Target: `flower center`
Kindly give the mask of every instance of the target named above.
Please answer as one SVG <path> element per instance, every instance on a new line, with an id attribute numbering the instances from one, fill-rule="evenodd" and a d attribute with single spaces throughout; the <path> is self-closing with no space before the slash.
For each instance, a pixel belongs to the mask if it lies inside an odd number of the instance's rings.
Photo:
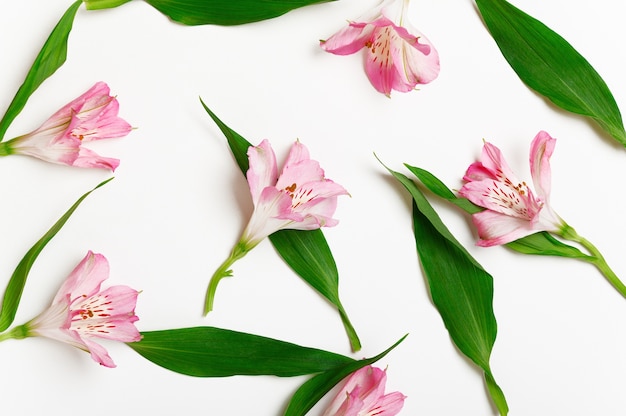
<path id="1" fill-rule="evenodd" d="M 375 31 L 375 39 L 366 43 L 366 47 L 368 47 L 373 55 L 373 62 L 377 63 L 381 68 L 384 66 L 386 67 L 390 65 L 390 43 L 395 34 L 388 25 L 378 30 Z"/>
<path id="2" fill-rule="evenodd" d="M 83 334 L 92 333 L 109 333 L 116 326 L 107 320 L 112 316 L 112 303 L 107 296 L 98 295 L 88 298 L 83 294 L 82 301 L 74 310 L 75 316 L 72 320 L 71 329 L 75 330 Z"/>
<path id="3" fill-rule="evenodd" d="M 492 203 L 500 208 L 501 212 L 508 215 L 528 220 L 532 220 L 541 209 L 543 204 L 535 199 L 525 182 L 515 184 L 509 179 L 503 176 L 502 181 L 493 181 L 491 186 L 489 186 L 483 194 L 483 196 L 489 198 Z"/>

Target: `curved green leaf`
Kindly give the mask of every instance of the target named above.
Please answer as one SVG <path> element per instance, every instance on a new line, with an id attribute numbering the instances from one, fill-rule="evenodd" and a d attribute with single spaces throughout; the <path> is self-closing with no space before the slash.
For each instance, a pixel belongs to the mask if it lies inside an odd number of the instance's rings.
<path id="1" fill-rule="evenodd" d="M 338 383 L 350 374 L 365 366 L 370 365 L 379 360 L 385 356 L 405 339 L 407 335 L 405 335 L 391 347 L 374 357 L 352 362 L 336 368 L 328 370 L 311 378 L 300 387 L 292 397 L 284 414 L 286 416 L 303 416 L 329 391 Z"/>
<path id="2" fill-rule="evenodd" d="M 62 66 L 66 59 L 68 38 L 72 27 L 74 18 L 77 11 L 82 2 L 81 0 L 77 0 L 67 10 L 51 33 L 35 60 L 24 81 L 10 105 L 0 123 L 0 140 L 2 140 L 7 130 L 12 122 L 23 109 L 28 99 L 41 84 L 46 79 Z"/>
<path id="3" fill-rule="evenodd" d="M 469 358 L 484 371 L 486 383 L 492 399 L 502 416 L 508 414 L 508 406 L 500 388 L 496 384 L 490 368 L 489 359 L 496 338 L 497 326 L 492 304 L 493 296 L 493 279 L 454 237 L 449 231 L 415 183 L 403 174 L 389 170 L 392 175 L 409 191 L 413 198 L 413 223 L 417 250 L 422 267 L 428 283 L 432 300 L 441 316 L 452 340 L 459 350 Z"/>
<path id="4" fill-rule="evenodd" d="M 206 24 L 227 25 L 237 25 L 269 19 L 277 17 L 297 8 L 318 3 L 328 2 L 334 0 L 145 0 L 151 5 L 174 21 L 187 25 L 202 25 Z"/>
<path id="5" fill-rule="evenodd" d="M 615 100 L 605 82 L 585 58 L 581 55 L 563 38 L 541 22 L 525 13 L 504 0 L 475 0 L 485 23 L 505 58 L 523 82 L 531 88 L 565 110 L 593 118 L 605 131 L 626 147 L 626 134 L 620 112 Z"/>
<path id="6" fill-rule="evenodd" d="M 238 375 L 270 375 L 287 377 L 318 373 L 351 364 L 356 361 L 348 357 L 317 349 L 305 347 L 282 341 L 251 334 L 212 327 L 193 327 L 158 331 L 142 332 L 142 341 L 126 344 L 148 360 L 162 367 L 178 373 L 199 377 L 224 377 Z"/>
<path id="7" fill-rule="evenodd" d="M 507 247 L 524 254 L 547 255 L 575 258 L 583 258 L 587 259 L 590 257 L 579 250 L 556 239 L 547 232 L 539 232 L 506 244 Z M 445 184 L 429 172 L 423 169 L 404 164 L 428 189 L 436 195 L 453 203 L 468 213 L 471 214 L 484 210 L 466 199 L 455 195 Z"/>
<path id="8" fill-rule="evenodd" d="M 113 8 L 121 6 L 121 5 L 129 2 L 132 0 L 83 0 L 85 4 L 87 10 L 97 10 Z"/>
<path id="9" fill-rule="evenodd" d="M 321 229 L 307 231 L 295 230 L 282 230 L 272 234 L 269 238 L 276 250 L 286 263 L 305 281 L 333 304 L 339 312 L 350 341 L 352 351 L 358 351 L 361 347 L 360 340 L 345 311 L 340 301 L 338 288 L 339 278 L 337 268 L 331 251 Z M 243 174 L 247 173 L 248 167 L 247 149 L 252 144 L 224 123 L 201 101 L 204 108 L 226 137 L 232 152 Z"/>
<path id="10" fill-rule="evenodd" d="M 59 231 L 84 199 L 92 192 L 112 180 L 112 178 L 102 182 L 90 191 L 81 196 L 72 206 L 25 255 L 19 263 L 10 279 L 4 294 L 2 305 L 0 312 L 0 332 L 4 331 L 10 326 L 14 319 L 23 291 L 29 273 L 35 261 L 40 253 L 47 244 Z"/>

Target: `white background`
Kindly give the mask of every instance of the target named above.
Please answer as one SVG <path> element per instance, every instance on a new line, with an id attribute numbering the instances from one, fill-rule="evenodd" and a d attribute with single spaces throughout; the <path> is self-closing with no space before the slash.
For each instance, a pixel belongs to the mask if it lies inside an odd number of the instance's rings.
<path id="1" fill-rule="evenodd" d="M 107 82 L 120 102 L 120 115 L 138 128 L 125 138 L 97 143 L 90 147 L 103 155 L 122 159 L 113 182 L 91 194 L 37 260 L 27 283 L 15 323 L 26 322 L 49 304 L 59 285 L 89 249 L 105 254 L 111 265 L 109 284 L 125 284 L 141 290 L 136 311 L 140 330 L 210 325 L 268 336 L 360 358 L 375 355 L 409 332 L 407 340 L 377 364 L 388 369 L 388 388 L 408 395 L 403 415 L 494 415 L 479 371 L 455 349 L 429 297 L 418 263 L 410 221 L 410 199 L 374 158 L 373 151 L 390 167 L 404 172 L 403 162 L 426 168 L 457 190 L 466 167 L 479 156 L 483 137 L 499 146 L 520 177 L 528 178 L 528 147 L 535 134 L 543 128 L 559 140 L 553 159 L 553 207 L 567 221 L 598 246 L 618 275 L 626 276 L 624 249 L 623 180 L 626 151 L 589 121 L 560 111 L 525 87 L 510 68 L 485 29 L 471 0 L 415 0 L 409 18 L 438 48 L 442 67 L 439 78 L 419 91 L 385 97 L 371 87 L 362 68 L 362 54 L 344 57 L 324 53 L 317 44 L 377 1 L 343 0 L 293 11 L 277 19 L 238 27 L 187 27 L 172 23 L 141 0 L 98 13 L 79 9 L 70 38 L 67 63 L 39 88 L 7 133 L 7 139 L 34 130 L 52 113 L 100 80 Z M 500 247 L 478 249 L 468 216 L 432 199 L 449 228 L 495 279 L 494 307 L 499 326 L 491 366 L 514 415 L 623 415 L 626 411 L 626 302 L 593 267 L 575 260 L 524 256 Z M 307 378 L 239 377 L 219 379 L 198 379 L 169 372 L 143 359 L 124 344 L 105 342 L 118 368 L 101 368 L 83 352 L 47 339 L 30 339 L 0 343 L 1 414 L 16 415 L 68 410 L 97 415 L 132 414 L 279 415 L 293 391 Z M 363 351 L 352 355 L 341 323 L 333 309 L 280 260 L 267 240 L 234 266 L 235 277 L 221 281 L 214 310 L 207 319 L 201 316 L 203 298 L 210 275 L 228 254 L 252 211 L 247 186 L 219 130 L 200 106 L 199 95 L 224 121 L 254 144 L 268 137 L 281 160 L 298 137 L 322 164 L 328 177 L 345 186 L 352 195 L 340 199 L 337 227 L 324 230 L 340 270 L 340 296 L 363 342 Z M 2 183 L 0 281 L 3 287 L 23 254 L 80 195 L 111 175 L 106 171 L 69 168 L 18 156 L 0 160 Z M 624 5 L 612 0 L 582 1 L 519 0 L 514 3 L 564 36 L 590 61 L 607 82 L 619 104 L 626 104 Z M 5 1 L 0 8 L 0 107 L 4 112 L 41 46 L 71 0 L 40 0 L 27 2 Z M 328 397 L 310 413 L 320 414 Z"/>

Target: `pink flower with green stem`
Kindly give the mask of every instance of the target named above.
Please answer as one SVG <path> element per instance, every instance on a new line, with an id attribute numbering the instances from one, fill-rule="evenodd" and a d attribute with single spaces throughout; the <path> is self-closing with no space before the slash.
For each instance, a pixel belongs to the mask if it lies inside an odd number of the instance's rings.
<path id="1" fill-rule="evenodd" d="M 11 338 L 19 339 L 35 336 L 41 336 L 67 343 L 73 346 L 90 353 L 93 360 L 108 368 L 116 366 L 104 347 L 96 342 L 97 338 L 126 342 L 135 342 L 141 340 L 141 335 L 134 324 L 138 319 L 134 312 L 138 292 L 126 286 L 114 286 L 101 290 L 101 283 L 109 277 L 109 263 L 103 255 L 89 251 L 85 257 L 69 275 L 58 291 L 50 306 L 36 317 L 28 322 L 0 335 L 0 341 Z"/>
<path id="2" fill-rule="evenodd" d="M 531 143 L 529 160 L 532 180 L 536 193 L 531 189 L 525 181 L 520 181 L 510 168 L 499 149 L 491 143 L 485 142 L 480 161 L 470 165 L 464 177 L 466 182 L 458 194 L 486 210 L 471 215 L 480 239 L 476 245 L 486 247 L 508 243 L 535 233 L 545 231 L 567 240 L 579 243 L 589 251 L 590 255 L 581 258 L 595 265 L 621 294 L 626 297 L 626 287 L 609 267 L 599 250 L 587 240 L 581 236 L 556 213 L 550 204 L 551 180 L 551 170 L 549 161 L 557 141 L 544 131 L 540 131 Z"/>
<path id="3" fill-rule="evenodd" d="M 310 159 L 308 149 L 298 141 L 294 143 L 279 176 L 275 154 L 268 141 L 264 140 L 257 146 L 251 146 L 248 150 L 249 168 L 246 174 L 254 208 L 253 213 L 242 235 L 227 258 L 212 276 L 206 295 L 204 311 L 205 315 L 213 309 L 214 298 L 218 283 L 224 277 L 232 276 L 231 266 L 271 234 L 282 229 L 311 230 L 337 225 L 337 220 L 332 218 L 336 209 L 338 196 L 349 194 L 342 186 L 326 178 L 323 170 L 317 161 Z"/>
<path id="4" fill-rule="evenodd" d="M 132 129 L 130 125 L 118 116 L 119 104 L 116 98 L 109 95 L 110 90 L 107 84 L 103 82 L 98 82 L 86 92 L 63 107 L 54 114 L 35 131 L 0 143 L 0 156 L 6 156 L 12 154 L 19 154 L 31 156 L 49 162 L 87 168 L 102 168 L 114 171 L 119 164 L 119 160 L 100 156 L 82 145 L 86 142 L 126 136 Z"/>
<path id="5" fill-rule="evenodd" d="M 377 6 L 326 40 L 320 41 L 320 46 L 328 52 L 338 55 L 347 55 L 355 53 L 365 47 L 367 51 L 365 66 L 366 74 L 376 90 L 388 96 L 393 89 L 402 92 L 412 91 L 419 84 L 427 84 L 435 79 L 439 72 L 439 58 L 437 52 L 429 40 L 409 23 L 407 16 L 409 0 L 384 0 Z"/>
<path id="6" fill-rule="evenodd" d="M 344 382 L 339 391 L 322 416 L 393 416 L 398 414 L 403 407 L 404 401 L 406 397 L 400 392 L 394 392 L 385 394 L 386 372 L 378 368 L 370 366 L 366 366 L 351 374 Z"/>

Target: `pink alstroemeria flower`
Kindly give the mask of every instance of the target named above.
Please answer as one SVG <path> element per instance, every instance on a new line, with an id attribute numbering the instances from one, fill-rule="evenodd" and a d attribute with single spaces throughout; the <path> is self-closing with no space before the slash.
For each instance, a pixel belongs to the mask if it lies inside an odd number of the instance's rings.
<path id="1" fill-rule="evenodd" d="M 11 154 L 20 154 L 35 157 L 49 162 L 87 168 L 104 168 L 114 171 L 119 164 L 119 160 L 100 156 L 94 152 L 83 147 L 84 142 L 110 138 L 122 137 L 128 134 L 132 128 L 127 122 L 118 117 L 119 104 L 116 98 L 109 95 L 110 90 L 107 84 L 103 82 L 98 82 L 86 92 L 53 114 L 44 124 L 34 131 L 25 135 L 0 143 L 0 156 L 5 156 Z"/>
<path id="2" fill-rule="evenodd" d="M 352 373 L 345 381 L 339 392 L 330 404 L 322 416 L 393 416 L 398 414 L 402 409 L 406 396 L 399 392 L 394 392 L 385 394 L 386 372 L 378 368 L 370 366 L 366 366 Z"/>
<path id="3" fill-rule="evenodd" d="M 255 246 L 267 236 L 282 229 L 310 230 L 337 225 L 337 221 L 331 217 L 336 210 L 337 196 L 349 194 L 342 186 L 326 178 L 323 170 L 317 161 L 311 160 L 307 148 L 297 140 L 293 145 L 279 176 L 275 155 L 268 141 L 264 140 L 257 147 L 250 147 L 248 151 L 249 167 L 247 178 L 254 206 L 254 212 L 241 240 L 249 247 Z"/>
<path id="4" fill-rule="evenodd" d="M 476 245 L 487 247 L 507 243 L 540 231 L 560 233 L 566 226 L 565 222 L 555 213 L 549 203 L 551 180 L 551 171 L 549 161 L 557 141 L 544 131 L 540 131 L 532 142 L 530 150 L 530 166 L 532 179 L 536 190 L 536 196 L 525 182 L 517 179 L 497 147 L 489 143 L 484 144 L 481 161 L 473 164 L 469 167 L 464 177 L 467 182 L 458 193 L 473 203 L 487 209 L 471 216 L 481 238 Z"/>
<path id="5" fill-rule="evenodd" d="M 275 154 L 268 141 L 264 140 L 257 146 L 251 146 L 248 150 L 249 166 L 247 178 L 254 207 L 252 216 L 240 239 L 231 252 L 229 256 L 213 275 L 208 288 L 205 304 L 205 315 L 212 309 L 213 299 L 219 280 L 232 274 L 230 268 L 235 261 L 241 258 L 270 234 L 283 229 L 310 230 L 337 225 L 337 220 L 332 218 L 337 206 L 337 196 L 349 194 L 342 186 L 326 178 L 323 170 L 317 161 L 311 160 L 307 148 L 298 141 L 294 143 L 279 176 Z"/>
<path id="6" fill-rule="evenodd" d="M 89 251 L 85 257 L 69 275 L 57 293 L 50 307 L 32 320 L 8 333 L 16 335 L 8 337 L 19 338 L 34 336 L 41 336 L 64 342 L 90 353 L 95 361 L 106 367 L 116 366 L 104 347 L 94 341 L 98 338 L 107 339 L 123 342 L 136 342 L 142 338 L 134 324 L 138 319 L 134 312 L 138 292 L 126 286 L 113 286 L 103 290 L 100 287 L 103 281 L 107 279 L 109 274 L 109 263 L 103 255 Z"/>
<path id="7" fill-rule="evenodd" d="M 320 46 L 328 52 L 339 55 L 346 55 L 355 53 L 364 47 L 368 48 L 366 60 L 366 74 L 376 90 L 389 96 L 392 90 L 407 92 L 415 89 L 416 85 L 429 83 L 437 77 L 439 72 L 439 55 L 429 40 L 409 23 L 407 18 L 408 0 L 386 0 L 355 21 L 351 21 L 348 26 L 329 38 L 320 42 Z"/>

